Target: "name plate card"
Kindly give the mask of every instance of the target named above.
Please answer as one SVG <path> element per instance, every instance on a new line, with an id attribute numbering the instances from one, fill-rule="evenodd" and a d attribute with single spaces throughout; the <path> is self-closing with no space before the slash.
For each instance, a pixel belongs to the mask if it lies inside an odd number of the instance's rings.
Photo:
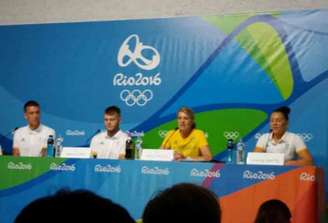
<path id="1" fill-rule="evenodd" d="M 84 158 L 82 159 L 90 158 L 91 154 L 91 148 L 87 147 L 63 147 L 60 157 L 65 158 Z"/>
<path id="2" fill-rule="evenodd" d="M 161 149 L 143 149 L 142 151 L 141 158 L 139 159 L 144 160 L 161 161 L 173 161 L 174 159 L 174 152 L 173 150 Z"/>
<path id="3" fill-rule="evenodd" d="M 282 153 L 267 153 L 253 152 L 249 152 L 247 156 L 247 164 L 256 165 L 276 165 L 283 166 L 284 164 L 284 154 Z"/>

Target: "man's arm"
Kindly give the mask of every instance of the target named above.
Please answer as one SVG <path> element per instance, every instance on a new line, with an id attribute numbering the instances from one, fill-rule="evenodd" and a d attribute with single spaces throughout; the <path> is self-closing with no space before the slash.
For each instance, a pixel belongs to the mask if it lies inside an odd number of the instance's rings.
<path id="1" fill-rule="evenodd" d="M 20 153 L 19 148 L 15 147 L 14 147 L 12 151 L 12 155 L 17 157 L 20 156 Z"/>
<path id="2" fill-rule="evenodd" d="M 20 156 L 19 144 L 18 141 L 19 143 L 19 137 L 17 132 L 19 131 L 15 131 L 14 133 L 13 140 L 13 144 L 12 155 L 18 157 L 16 156 Z"/>

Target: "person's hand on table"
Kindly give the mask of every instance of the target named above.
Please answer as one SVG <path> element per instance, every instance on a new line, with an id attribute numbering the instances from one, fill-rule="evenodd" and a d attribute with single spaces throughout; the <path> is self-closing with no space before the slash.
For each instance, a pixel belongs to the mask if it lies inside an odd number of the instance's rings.
<path id="1" fill-rule="evenodd" d="M 47 155 L 47 149 L 48 148 L 44 147 L 41 149 L 40 156 L 42 157 L 46 157 Z"/>
<path id="2" fill-rule="evenodd" d="M 182 155 L 184 154 L 175 151 L 174 154 L 174 160 L 181 160 L 186 158 L 186 157 Z"/>

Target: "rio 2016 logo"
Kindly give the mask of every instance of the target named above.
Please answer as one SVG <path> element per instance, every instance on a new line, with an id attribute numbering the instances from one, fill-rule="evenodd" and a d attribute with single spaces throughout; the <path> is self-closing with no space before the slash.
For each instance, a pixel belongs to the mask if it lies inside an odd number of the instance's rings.
<path id="1" fill-rule="evenodd" d="M 154 95 L 152 90 L 148 88 L 151 86 L 159 86 L 162 81 L 159 73 L 152 75 L 145 75 L 139 72 L 134 75 L 126 75 L 120 72 L 115 75 L 113 79 L 113 86 L 122 87 L 131 87 L 135 89 L 128 89 L 124 88 L 120 93 L 120 99 L 128 106 L 137 106 L 141 107 L 145 106 L 148 102 L 152 100 Z M 124 40 L 119 50 L 117 57 L 117 62 L 120 67 L 126 67 L 132 64 L 145 71 L 150 71 L 156 68 L 160 63 L 160 55 L 158 51 L 153 47 L 142 43 L 138 35 L 132 34 Z M 138 87 L 148 87 L 145 89 L 141 89 Z"/>

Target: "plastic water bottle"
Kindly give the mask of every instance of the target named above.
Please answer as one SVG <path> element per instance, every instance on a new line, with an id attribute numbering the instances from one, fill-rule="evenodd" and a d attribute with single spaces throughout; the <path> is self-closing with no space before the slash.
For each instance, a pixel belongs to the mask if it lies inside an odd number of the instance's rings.
<path id="1" fill-rule="evenodd" d="M 135 156 L 135 159 L 140 159 L 142 154 L 142 144 L 143 142 L 141 136 L 138 136 L 136 140 L 136 145 L 135 147 L 136 149 L 135 154 L 136 152 Z"/>
<path id="2" fill-rule="evenodd" d="M 241 138 L 237 144 L 236 159 L 236 163 L 239 164 L 245 164 L 245 146 L 246 146 L 244 142 L 243 142 Z"/>
<path id="3" fill-rule="evenodd" d="M 49 157 L 53 157 L 55 156 L 54 141 L 53 135 L 49 135 L 49 137 L 47 141 L 47 156 Z"/>
<path id="4" fill-rule="evenodd" d="M 227 162 L 228 164 L 232 164 L 234 163 L 233 160 L 234 154 L 233 147 L 234 149 L 233 141 L 232 139 L 228 139 L 227 144 L 228 155 Z"/>
<path id="5" fill-rule="evenodd" d="M 62 150 L 63 145 L 62 144 L 64 140 L 62 136 L 60 135 L 56 138 L 55 143 L 55 154 L 56 152 L 55 156 L 58 157 L 60 157 Z"/>

